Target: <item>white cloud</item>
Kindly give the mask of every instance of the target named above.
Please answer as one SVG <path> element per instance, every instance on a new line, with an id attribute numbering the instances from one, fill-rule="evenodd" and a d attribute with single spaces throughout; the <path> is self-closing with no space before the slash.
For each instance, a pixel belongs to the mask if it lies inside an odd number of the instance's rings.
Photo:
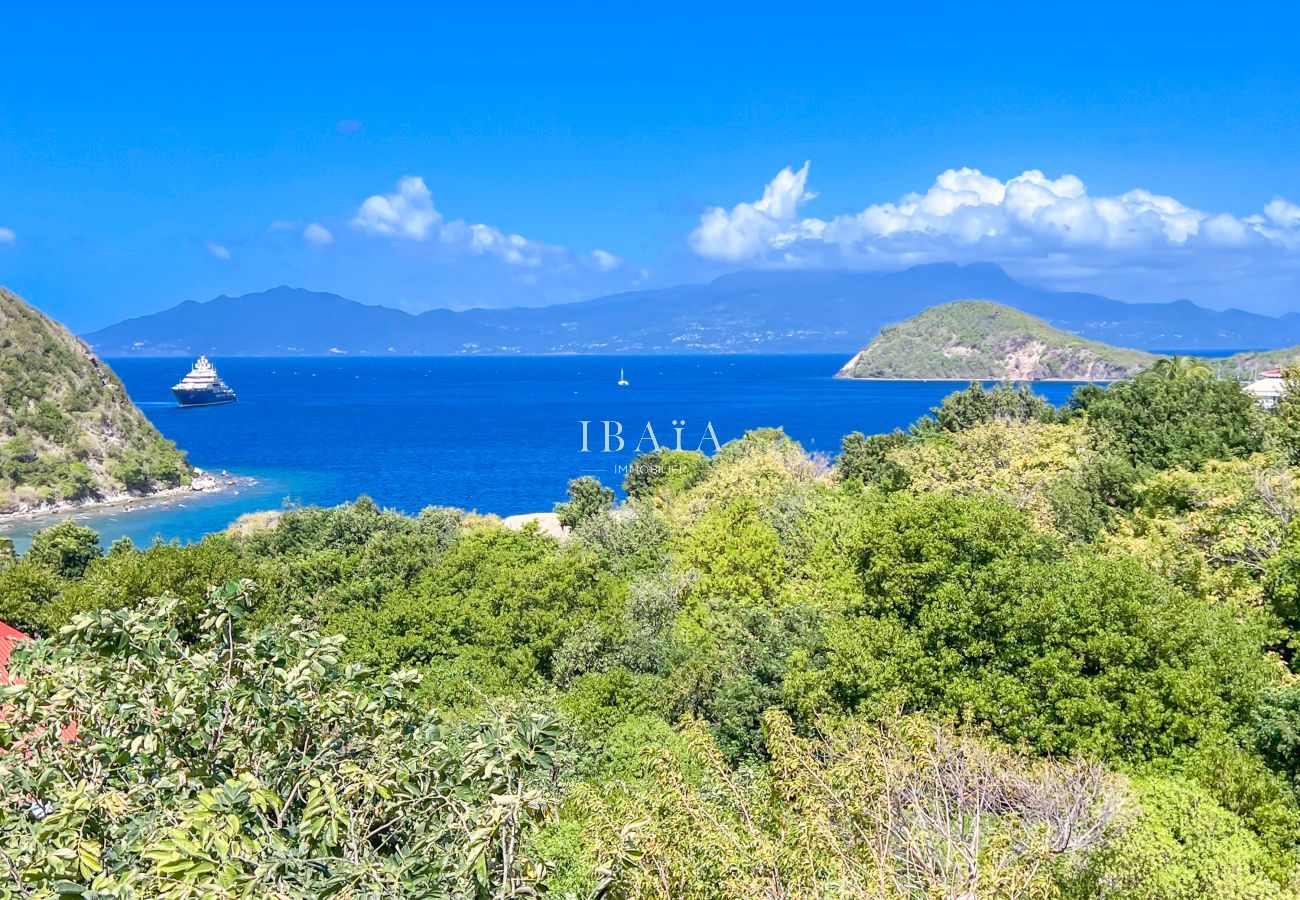
<path id="1" fill-rule="evenodd" d="M 266 228 L 267 233 L 272 233 L 284 231 L 292 231 L 297 227 L 294 222 L 286 220 L 274 220 Z"/>
<path id="2" fill-rule="evenodd" d="M 597 248 L 592 250 L 589 256 L 589 260 L 594 267 L 603 272 L 613 271 L 623 264 L 623 260 L 618 256 L 602 249 Z"/>
<path id="3" fill-rule="evenodd" d="M 1005 181 L 971 168 L 947 169 L 926 190 L 829 219 L 800 216 L 800 207 L 815 196 L 807 187 L 808 163 L 799 170 L 782 169 L 765 188 L 760 201 L 707 209 L 688 239 L 695 252 L 708 259 L 761 266 L 885 268 L 934 261 L 982 259 L 1021 264 L 1020 269 L 1047 279 L 1135 267 L 1164 268 L 1200 263 L 1206 278 L 1227 277 L 1225 267 L 1215 272 L 1207 260 L 1231 259 L 1235 271 L 1251 261 L 1295 268 L 1292 252 L 1300 248 L 1300 206 L 1279 197 L 1266 205 L 1262 214 L 1241 218 L 1225 212 L 1205 212 L 1169 197 L 1138 188 L 1116 196 L 1093 196 L 1079 177 L 1067 174 L 1054 179 L 1035 169 Z"/>
<path id="4" fill-rule="evenodd" d="M 13 243 L 16 239 L 16 234 L 12 229 L 0 227 L 0 244 Z"/>
<path id="5" fill-rule="evenodd" d="M 781 170 L 766 187 L 762 198 L 753 204 L 739 203 L 729 212 L 721 208 L 711 208 L 702 215 L 700 225 L 691 236 L 692 246 L 704 256 L 733 262 L 750 260 L 791 242 L 797 234 L 796 212 L 799 205 L 817 196 L 805 191 L 810 163 L 806 162 L 797 173 L 788 167 Z"/>
<path id="6" fill-rule="evenodd" d="M 320 224 L 313 222 L 306 226 L 302 235 L 304 240 L 317 245 L 326 245 L 334 242 L 334 236 L 327 228 Z"/>
<path id="7" fill-rule="evenodd" d="M 231 259 L 231 253 L 228 248 L 218 243 L 211 241 L 207 241 L 206 244 L 209 254 L 213 257 L 219 260 L 227 261 Z"/>
<path id="8" fill-rule="evenodd" d="M 505 232 L 491 225 L 471 223 L 460 219 L 446 220 L 435 208 L 431 193 L 421 177 L 405 176 L 399 181 L 396 193 L 370 196 L 362 203 L 352 220 L 352 225 L 369 234 L 424 242 L 436 240 L 441 246 L 463 255 L 492 257 L 510 266 L 536 268 L 551 263 L 558 267 L 573 265 L 577 258 L 568 249 Z M 608 251 L 596 250 L 583 259 L 600 272 L 611 271 L 621 265 L 621 259 Z"/>
<path id="9" fill-rule="evenodd" d="M 548 251 L 564 254 L 563 248 L 552 248 L 540 243 L 529 240 L 517 234 L 507 234 L 491 226 L 480 224 L 469 224 L 460 220 L 445 223 L 440 231 L 439 238 L 445 245 L 477 255 L 491 255 L 510 265 L 535 267 L 541 264 Z"/>
<path id="10" fill-rule="evenodd" d="M 1283 227 L 1295 227 L 1300 224 L 1300 205 L 1289 202 L 1279 197 L 1268 203 L 1264 209 L 1265 216 L 1276 225 Z"/>
<path id="11" fill-rule="evenodd" d="M 458 304 L 495 306 L 566 302 L 628 289 L 644 280 L 619 255 L 605 248 L 576 250 L 509 231 L 496 225 L 472 221 L 439 212 L 427 183 L 416 175 L 401 177 L 394 192 L 366 197 L 349 220 L 351 227 L 376 239 L 348 246 L 349 253 L 369 254 L 409 280 L 413 297 L 437 283 L 437 297 L 455 297 Z"/>
<path id="12" fill-rule="evenodd" d="M 421 177 L 406 176 L 399 181 L 396 192 L 388 195 L 374 195 L 366 199 L 361 205 L 352 221 L 353 225 L 370 234 L 401 237 L 421 241 L 427 239 L 435 226 L 441 222 L 442 217 L 434 207 L 431 194 Z"/>

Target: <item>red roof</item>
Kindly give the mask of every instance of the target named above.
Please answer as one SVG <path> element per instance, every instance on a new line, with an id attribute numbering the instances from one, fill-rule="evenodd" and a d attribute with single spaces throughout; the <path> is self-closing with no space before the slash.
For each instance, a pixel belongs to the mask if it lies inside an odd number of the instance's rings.
<path id="1" fill-rule="evenodd" d="M 19 640 L 29 640 L 28 636 L 16 630 L 4 622 L 0 622 L 0 684 L 8 683 L 7 672 L 8 664 L 14 643 Z"/>
<path id="2" fill-rule="evenodd" d="M 0 622 L 0 684 L 8 684 L 8 664 L 14 644 L 20 640 L 31 640 L 28 636 L 16 630 L 4 622 Z M 60 739 L 66 741 L 75 739 L 78 731 L 77 723 L 73 720 L 60 728 Z"/>

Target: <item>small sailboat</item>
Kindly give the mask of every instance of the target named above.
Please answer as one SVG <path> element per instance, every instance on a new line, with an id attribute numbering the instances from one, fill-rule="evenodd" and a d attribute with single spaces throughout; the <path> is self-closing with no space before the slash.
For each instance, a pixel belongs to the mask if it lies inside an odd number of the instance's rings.
<path id="1" fill-rule="evenodd" d="M 629 382 L 625 379 L 624 371 L 621 367 L 620 372 L 620 378 L 617 383 L 618 386 L 628 386 Z"/>

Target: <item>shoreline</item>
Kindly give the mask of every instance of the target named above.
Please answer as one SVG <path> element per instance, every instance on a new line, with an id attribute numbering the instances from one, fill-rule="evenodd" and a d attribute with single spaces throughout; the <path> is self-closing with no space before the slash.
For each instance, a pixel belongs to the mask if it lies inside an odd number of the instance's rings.
<path id="1" fill-rule="evenodd" d="M 250 483 L 249 477 L 229 474 L 218 475 L 196 468 L 194 476 L 189 484 L 164 489 L 146 494 L 116 493 L 89 500 L 63 501 L 31 509 L 0 513 L 0 536 L 10 528 L 48 518 L 52 520 L 83 514 L 96 514 L 116 509 L 122 512 L 135 512 L 166 504 L 178 498 L 195 495 L 208 496 L 219 494 L 238 486 Z"/>
<path id="2" fill-rule="evenodd" d="M 1061 378 L 1019 379 L 1000 377 L 929 377 L 875 376 L 859 376 L 837 373 L 833 378 L 845 381 L 914 382 L 932 383 L 941 382 L 968 384 L 973 382 L 990 383 L 1008 382 L 1015 384 L 1053 383 L 1058 384 L 1109 384 L 1128 379 L 1093 379 Z"/>

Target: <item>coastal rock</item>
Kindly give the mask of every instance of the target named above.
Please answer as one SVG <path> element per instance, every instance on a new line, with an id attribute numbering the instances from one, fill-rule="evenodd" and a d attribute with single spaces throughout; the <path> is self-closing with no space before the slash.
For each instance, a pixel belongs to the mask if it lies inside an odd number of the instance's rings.
<path id="1" fill-rule="evenodd" d="M 527 525 L 535 523 L 542 533 L 562 540 L 568 538 L 569 530 L 560 524 L 558 515 L 552 512 L 533 513 L 513 515 L 505 518 L 502 523 L 507 528 L 521 532 Z"/>
<path id="2" fill-rule="evenodd" d="M 190 490 L 197 492 L 211 492 L 220 490 L 221 486 L 220 482 L 213 476 L 209 474 L 204 473 L 192 478 L 190 485 Z"/>

